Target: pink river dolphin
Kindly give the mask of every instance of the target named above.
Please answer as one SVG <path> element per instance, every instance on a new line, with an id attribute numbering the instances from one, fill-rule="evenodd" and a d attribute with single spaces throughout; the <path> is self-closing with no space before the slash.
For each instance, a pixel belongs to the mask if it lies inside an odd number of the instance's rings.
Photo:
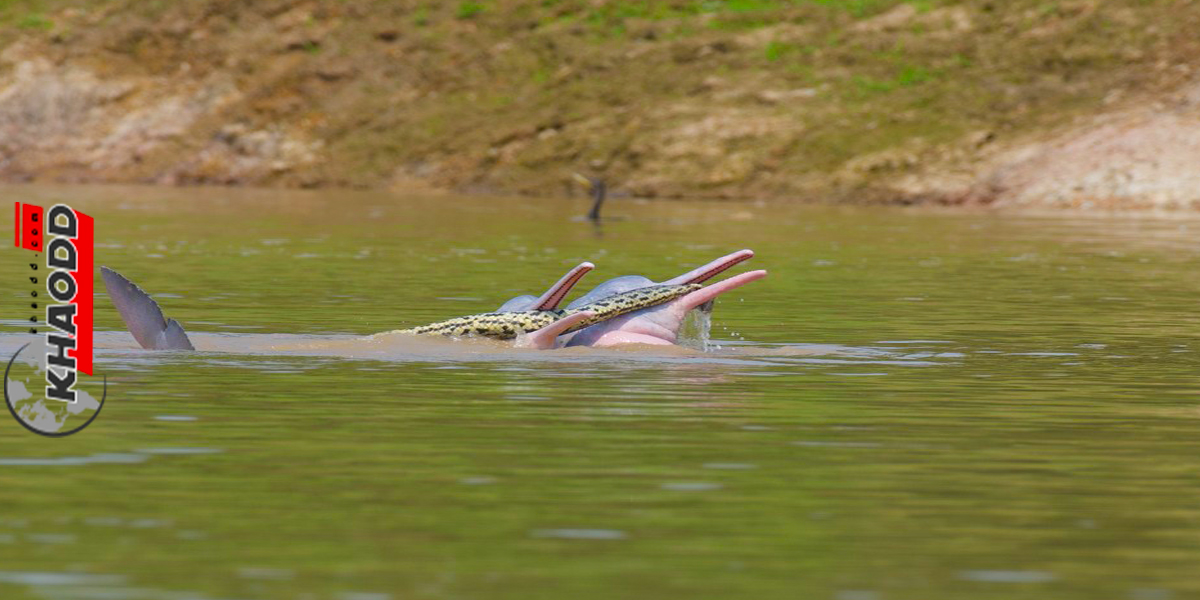
<path id="1" fill-rule="evenodd" d="M 596 324 L 574 333 L 563 335 L 564 331 L 593 315 L 589 312 L 581 312 L 564 317 L 541 329 L 523 335 L 515 341 L 518 347 L 545 349 L 566 346 L 609 346 L 634 343 L 639 344 L 668 345 L 676 343 L 680 328 L 687 313 L 694 309 L 708 306 L 719 295 L 766 276 L 766 270 L 748 272 L 696 290 L 664 304 L 634 312 Z M 166 318 L 158 304 L 144 291 L 125 277 L 106 267 L 101 267 L 101 273 L 110 297 L 129 330 L 142 348 L 156 350 L 195 350 L 182 325 L 172 319 Z M 572 308 L 599 301 L 607 297 L 647 286 L 700 284 L 754 255 L 751 250 L 742 250 L 722 257 L 686 273 L 662 282 L 654 282 L 642 276 L 625 276 L 606 281 L 570 304 Z M 572 269 L 540 296 L 521 296 L 504 303 L 497 312 L 555 310 L 570 291 L 595 265 L 585 261 Z"/>
<path id="2" fill-rule="evenodd" d="M 658 345 L 676 344 L 685 317 L 693 309 L 711 307 L 711 302 L 719 295 L 767 276 L 766 270 L 757 270 L 738 275 L 718 283 L 700 289 L 665 304 L 627 314 L 592 326 L 572 334 L 560 335 L 562 331 L 586 317 L 567 318 L 531 334 L 517 343 L 528 347 L 545 348 L 560 346 L 588 346 L 599 347 L 634 343 Z M 703 283 L 734 266 L 755 256 L 752 250 L 744 249 L 721 257 L 678 276 L 659 282 L 637 275 L 623 276 L 608 280 L 571 302 L 568 308 L 583 306 L 611 296 L 635 289 L 656 285 L 678 285 Z M 586 261 L 572 269 L 540 297 L 529 295 L 516 297 L 503 304 L 497 311 L 548 310 L 556 308 L 558 303 L 581 278 L 595 266 Z"/>

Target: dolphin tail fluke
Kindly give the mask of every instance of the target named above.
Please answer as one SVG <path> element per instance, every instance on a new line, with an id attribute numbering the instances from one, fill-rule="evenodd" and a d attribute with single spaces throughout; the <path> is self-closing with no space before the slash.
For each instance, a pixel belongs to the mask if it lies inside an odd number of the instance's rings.
<path id="1" fill-rule="evenodd" d="M 195 350 L 182 326 L 175 319 L 167 319 L 167 325 L 160 340 L 165 344 L 156 349 Z"/>
<path id="2" fill-rule="evenodd" d="M 146 349 L 157 350 L 195 350 L 181 325 L 173 319 L 166 319 L 157 303 L 141 288 L 117 272 L 102 266 L 100 270 L 108 293 L 127 327 L 141 346 Z"/>

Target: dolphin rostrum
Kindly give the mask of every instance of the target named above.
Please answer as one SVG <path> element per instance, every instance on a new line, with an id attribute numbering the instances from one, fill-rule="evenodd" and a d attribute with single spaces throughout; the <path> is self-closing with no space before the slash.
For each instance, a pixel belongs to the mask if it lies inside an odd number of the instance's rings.
<path id="1" fill-rule="evenodd" d="M 495 312 L 511 312 L 537 310 L 552 310 L 557 308 L 567 294 L 580 280 L 584 276 L 596 266 L 590 262 L 583 262 L 569 271 L 538 298 L 531 295 L 524 295 L 512 298 L 499 307 Z"/>

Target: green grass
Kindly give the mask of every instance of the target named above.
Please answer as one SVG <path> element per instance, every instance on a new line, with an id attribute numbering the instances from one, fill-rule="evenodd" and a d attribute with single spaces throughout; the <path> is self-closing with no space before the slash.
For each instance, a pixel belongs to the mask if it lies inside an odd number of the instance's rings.
<path id="1" fill-rule="evenodd" d="M 471 19 L 485 11 L 486 7 L 482 2 L 470 1 L 460 2 L 457 8 L 456 15 L 457 19 Z"/>
<path id="2" fill-rule="evenodd" d="M 420 7 L 413 12 L 412 19 L 413 24 L 419 27 L 426 27 L 430 22 L 430 12 L 428 7 Z"/>
<path id="3" fill-rule="evenodd" d="M 20 18 L 16 23 L 18 28 L 29 30 L 49 30 L 53 28 L 54 24 L 49 18 L 39 13 L 29 13 Z"/>

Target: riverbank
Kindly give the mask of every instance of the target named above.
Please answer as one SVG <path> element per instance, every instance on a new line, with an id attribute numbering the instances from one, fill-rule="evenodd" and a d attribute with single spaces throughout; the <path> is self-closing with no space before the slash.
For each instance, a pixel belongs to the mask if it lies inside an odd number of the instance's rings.
<path id="1" fill-rule="evenodd" d="M 615 193 L 650 197 L 791 198 L 806 201 L 964 204 L 1037 208 L 1200 209 L 1200 80 L 1198 76 L 1200 6 L 1193 2 L 893 2 L 540 2 L 377 3 L 364 0 L 170 3 L 18 0 L 0 5 L 0 173 L 3 180 L 381 188 L 559 195 L 570 189 L 573 172 L 606 179 Z"/>

